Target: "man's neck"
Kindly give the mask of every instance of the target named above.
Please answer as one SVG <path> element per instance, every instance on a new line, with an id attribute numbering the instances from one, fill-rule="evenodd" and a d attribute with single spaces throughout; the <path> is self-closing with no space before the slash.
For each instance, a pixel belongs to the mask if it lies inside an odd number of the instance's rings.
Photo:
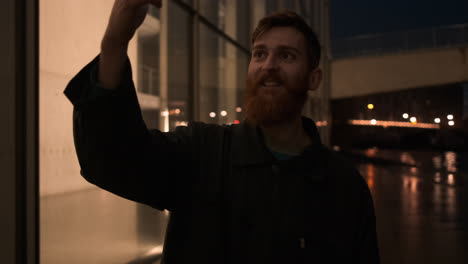
<path id="1" fill-rule="evenodd" d="M 278 152 L 295 155 L 301 154 L 306 147 L 313 142 L 304 129 L 301 116 L 300 115 L 295 118 L 283 123 L 267 126 L 261 125 L 260 127 L 264 135 L 265 142 L 269 149 L 273 151 Z"/>

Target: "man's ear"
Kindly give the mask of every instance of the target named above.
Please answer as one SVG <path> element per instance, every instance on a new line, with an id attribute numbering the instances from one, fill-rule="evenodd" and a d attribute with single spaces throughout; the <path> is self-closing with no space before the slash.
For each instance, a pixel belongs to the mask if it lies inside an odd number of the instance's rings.
<path id="1" fill-rule="evenodd" d="M 309 73 L 309 81 L 308 79 L 309 85 L 309 91 L 314 91 L 318 89 L 321 83 L 323 74 L 321 69 L 320 68 L 316 68 Z"/>

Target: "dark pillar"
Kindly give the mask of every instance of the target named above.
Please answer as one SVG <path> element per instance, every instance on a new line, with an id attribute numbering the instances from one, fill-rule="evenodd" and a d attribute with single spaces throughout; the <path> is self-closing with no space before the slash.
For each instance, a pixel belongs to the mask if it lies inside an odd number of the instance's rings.
<path id="1" fill-rule="evenodd" d="M 0 223 L 0 262 L 5 264 L 22 263 L 39 263 L 38 252 L 39 245 L 38 240 L 38 144 L 38 58 L 38 21 L 37 17 L 38 9 L 38 0 L 3 0 L 0 10 L 0 30 L 2 37 L 0 44 L 0 79 L 2 83 L 0 91 L 0 176 L 0 208 L 1 212 Z"/>

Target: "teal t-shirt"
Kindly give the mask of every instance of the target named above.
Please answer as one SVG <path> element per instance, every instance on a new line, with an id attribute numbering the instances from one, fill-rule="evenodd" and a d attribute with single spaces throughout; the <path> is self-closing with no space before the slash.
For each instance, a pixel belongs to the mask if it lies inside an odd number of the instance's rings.
<path id="1" fill-rule="evenodd" d="M 293 158 L 298 155 L 293 155 L 280 152 L 277 152 L 270 150 L 272 154 L 273 154 L 276 159 L 281 160 L 288 160 Z"/>

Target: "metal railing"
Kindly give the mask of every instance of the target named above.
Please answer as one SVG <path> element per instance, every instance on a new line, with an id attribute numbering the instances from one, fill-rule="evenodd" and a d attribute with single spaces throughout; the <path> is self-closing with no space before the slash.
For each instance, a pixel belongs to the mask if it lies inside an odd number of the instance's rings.
<path id="1" fill-rule="evenodd" d="M 143 93 L 154 95 L 158 96 L 160 92 L 159 85 L 158 86 L 159 80 L 159 73 L 157 68 L 156 68 L 141 64 L 138 65 L 139 77 L 138 90 Z"/>
<path id="2" fill-rule="evenodd" d="M 332 50 L 333 58 L 338 58 L 368 55 L 375 55 L 407 51 L 421 49 L 441 48 L 463 46 L 468 45 L 468 24 L 462 24 L 458 25 L 454 25 L 403 31 L 399 31 L 368 35 L 363 35 L 354 37 L 338 39 L 332 41 Z"/>

